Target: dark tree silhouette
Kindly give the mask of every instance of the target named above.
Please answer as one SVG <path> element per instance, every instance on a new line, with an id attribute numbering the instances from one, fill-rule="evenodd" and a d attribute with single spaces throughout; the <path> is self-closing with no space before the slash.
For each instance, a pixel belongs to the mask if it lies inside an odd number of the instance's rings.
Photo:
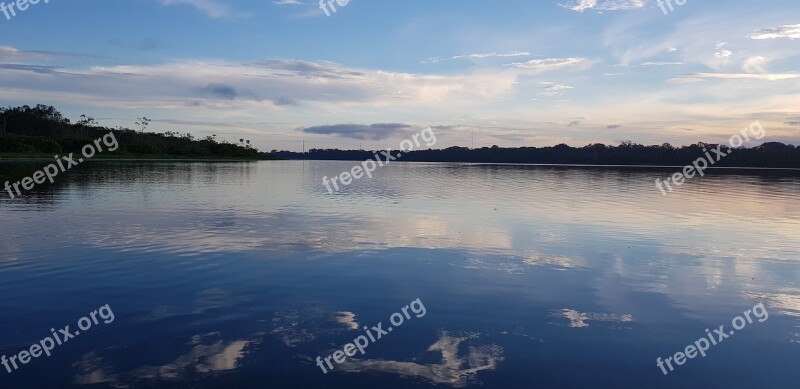
<path id="1" fill-rule="evenodd" d="M 0 124 L 5 130 L 0 136 L 0 153 L 11 153 L 27 155 L 46 155 L 51 156 L 56 153 L 73 152 L 112 131 L 119 144 L 119 149 L 108 156 L 160 156 L 164 157 L 262 159 L 271 157 L 259 154 L 257 149 L 247 146 L 216 140 L 216 135 L 197 141 L 190 133 L 168 132 L 162 134 L 145 132 L 151 121 L 148 117 L 137 118 L 138 131 L 122 128 L 113 129 L 100 126 L 94 118 L 83 114 L 77 123 L 73 124 L 52 106 L 38 105 L 36 107 L 24 106 L 13 108 L 0 108 Z"/>
<path id="2" fill-rule="evenodd" d="M 599 144 L 592 144 L 582 147 L 573 147 L 563 144 L 550 147 L 535 147 L 501 148 L 496 146 L 473 149 L 457 146 L 436 150 L 421 150 L 404 153 L 400 161 L 423 162 L 515 163 L 540 164 L 630 165 L 684 166 L 704 156 L 707 150 L 715 149 L 718 145 L 703 143 L 680 147 L 675 147 L 669 144 L 645 146 L 628 141 L 624 141 L 618 146 Z M 771 142 L 751 148 L 738 148 L 712 166 L 716 167 L 800 168 L 800 146 L 787 145 L 779 142 Z M 328 160 L 344 160 L 361 161 L 374 158 L 374 154 L 380 151 L 324 149 L 311 149 L 305 153 L 274 150 L 269 154 L 284 159 Z M 392 151 L 396 156 L 400 151 Z"/>

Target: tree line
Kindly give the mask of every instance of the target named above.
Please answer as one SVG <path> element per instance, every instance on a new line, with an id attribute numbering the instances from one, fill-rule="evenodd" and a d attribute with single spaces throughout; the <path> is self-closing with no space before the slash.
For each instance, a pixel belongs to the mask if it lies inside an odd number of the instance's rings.
<path id="1" fill-rule="evenodd" d="M 696 160 L 718 146 L 717 144 L 701 143 L 679 147 L 675 147 L 667 143 L 660 145 L 643 145 L 626 141 L 616 146 L 597 143 L 581 147 L 574 147 L 564 144 L 548 147 L 529 147 L 503 148 L 496 146 L 473 149 L 455 146 L 444 149 L 417 150 L 403 153 L 399 161 L 424 162 L 506 163 L 527 164 L 561 164 L 685 166 Z M 800 168 L 800 147 L 776 142 L 770 142 L 750 148 L 736 148 L 729 154 L 715 163 L 715 167 Z M 377 151 L 325 149 L 312 149 L 305 153 L 273 150 L 270 154 L 282 159 L 333 160 L 361 161 L 371 159 Z M 401 152 L 392 151 L 395 156 Z"/>
<path id="2" fill-rule="evenodd" d="M 84 115 L 74 124 L 54 107 L 39 104 L 34 107 L 27 106 L 0 108 L 0 153 L 13 156 L 51 156 L 55 154 L 79 151 L 83 146 L 112 131 L 119 144 L 119 149 L 113 153 L 113 157 L 124 157 L 207 158 L 260 159 L 269 158 L 250 145 L 250 140 L 240 139 L 238 144 L 225 141 L 219 141 L 215 135 L 197 139 L 189 133 L 169 132 L 161 133 L 145 132 L 152 121 L 145 117 L 138 118 L 136 130 L 122 127 L 112 128 L 101 126 L 94 118 Z"/>

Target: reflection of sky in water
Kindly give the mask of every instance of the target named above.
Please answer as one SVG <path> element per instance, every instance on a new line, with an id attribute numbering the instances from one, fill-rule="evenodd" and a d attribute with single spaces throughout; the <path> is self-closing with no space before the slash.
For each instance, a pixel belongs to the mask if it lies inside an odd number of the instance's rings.
<path id="1" fill-rule="evenodd" d="M 652 181 L 671 172 L 654 170 L 415 164 L 397 164 L 381 169 L 374 180 L 362 180 L 331 196 L 318 182 L 350 167 L 350 163 L 283 162 L 186 164 L 120 163 L 87 165 L 56 186 L 41 188 L 23 201 L 0 200 L 1 237 L 0 292 L 7 297 L 0 304 L 7 319 L 0 324 L 0 353 L 11 354 L 47 335 L 47 328 L 72 323 L 96 306 L 109 303 L 118 317 L 114 323 L 81 336 L 46 360 L 37 359 L 7 377 L 12 383 L 63 386 L 95 383 L 120 387 L 185 384 L 249 386 L 257 382 L 312 387 L 385 386 L 398 380 L 409 386 L 445 386 L 526 387 L 534 381 L 548 387 L 617 387 L 624 376 L 635 386 L 661 387 L 758 383 L 744 368 L 759 369 L 780 384 L 798 381 L 797 369 L 789 368 L 800 352 L 800 204 L 800 179 L 794 173 L 720 174 L 693 180 L 664 198 Z M 725 323 L 760 300 L 769 307 L 770 319 L 742 332 L 702 360 L 693 360 L 666 380 L 655 366 L 655 357 L 671 355 L 702 335 L 704 328 Z M 363 326 L 388 321 L 389 315 L 419 296 L 429 311 L 368 348 L 367 354 L 342 364 L 335 374 L 323 375 L 312 361 L 351 342 Z M 731 371 L 722 378 L 715 369 Z"/>
<path id="2" fill-rule="evenodd" d="M 346 372 L 379 372 L 417 378 L 423 378 L 437 384 L 449 384 L 455 387 L 462 387 L 469 383 L 477 383 L 475 376 L 479 371 L 495 369 L 502 360 L 503 349 L 495 344 L 485 345 L 479 347 L 469 346 L 467 355 L 463 357 L 459 356 L 460 349 L 465 341 L 471 341 L 480 337 L 480 334 L 474 333 L 453 334 L 442 330 L 437 341 L 428 348 L 427 352 L 440 354 L 440 363 L 432 364 L 422 364 L 413 362 L 378 360 L 354 360 L 346 361 L 338 367 Z"/>
<path id="3" fill-rule="evenodd" d="M 243 350 L 251 342 L 247 341 L 235 341 L 226 343 L 220 340 L 213 341 L 208 344 L 202 344 L 209 338 L 218 337 L 218 332 L 193 336 L 191 341 L 192 349 L 187 353 L 179 356 L 171 362 L 161 366 L 144 366 L 121 375 L 105 370 L 110 368 L 104 365 L 105 361 L 94 352 L 86 354 L 75 366 L 79 371 L 74 378 L 74 384 L 107 384 L 120 387 L 128 387 L 121 381 L 126 380 L 131 382 L 152 381 L 181 381 L 190 376 L 233 370 L 237 367 L 237 363 L 243 356 Z"/>

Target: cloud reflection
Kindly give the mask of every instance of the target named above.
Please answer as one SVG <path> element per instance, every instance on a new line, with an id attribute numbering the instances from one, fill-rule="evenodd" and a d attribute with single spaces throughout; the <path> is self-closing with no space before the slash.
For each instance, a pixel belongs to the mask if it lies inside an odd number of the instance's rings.
<path id="1" fill-rule="evenodd" d="M 104 384 L 117 388 L 123 388 L 132 387 L 134 382 L 145 381 L 159 381 L 176 382 L 186 380 L 190 377 L 195 379 L 216 372 L 234 371 L 245 356 L 245 350 L 248 345 L 256 342 L 252 340 L 223 341 L 220 337 L 220 333 L 215 332 L 193 336 L 189 344 L 193 346 L 187 353 L 180 355 L 170 362 L 160 366 L 143 366 L 122 374 L 115 374 L 112 366 L 94 352 L 85 354 L 82 359 L 73 365 L 78 371 L 72 380 L 77 385 L 89 385 Z"/>
<path id="2" fill-rule="evenodd" d="M 560 315 L 570 320 L 569 328 L 582 328 L 589 327 L 587 321 L 608 322 L 624 323 L 633 321 L 633 316 L 629 314 L 589 313 L 582 313 L 572 309 L 562 309 Z"/>
<path id="3" fill-rule="evenodd" d="M 437 353 L 441 354 L 441 362 L 437 364 L 421 364 L 414 362 L 383 360 L 365 360 L 349 359 L 338 366 L 346 372 L 364 372 L 368 371 L 399 375 L 410 378 L 422 378 L 437 384 L 448 384 L 454 387 L 464 387 L 471 383 L 478 383 L 476 376 L 478 372 L 485 370 L 494 370 L 503 359 L 503 348 L 495 344 L 468 347 L 467 355 L 459 356 L 460 348 L 462 343 L 471 341 L 480 338 L 480 333 L 457 333 L 445 331 L 440 331 L 438 340 L 428 348 L 427 352 Z"/>

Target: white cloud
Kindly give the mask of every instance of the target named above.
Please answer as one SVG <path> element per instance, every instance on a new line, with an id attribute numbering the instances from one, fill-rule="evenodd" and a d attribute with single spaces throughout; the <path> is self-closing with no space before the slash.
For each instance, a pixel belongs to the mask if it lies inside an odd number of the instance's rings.
<path id="1" fill-rule="evenodd" d="M 716 50 L 714 56 L 715 59 L 724 59 L 730 57 L 733 53 L 729 50 L 725 49 L 725 47 L 729 44 L 726 42 L 719 42 L 716 46 Z"/>
<path id="2" fill-rule="evenodd" d="M 586 58 L 569 57 L 571 58 L 558 58 L 536 59 L 520 63 L 511 63 L 503 66 L 535 71 L 536 72 L 545 72 L 569 68 L 579 67 L 587 63 Z"/>
<path id="3" fill-rule="evenodd" d="M 37 54 L 23 51 L 13 47 L 7 46 L 0 46 L 0 60 L 8 61 L 8 60 L 31 59 L 40 59 L 44 57 L 44 56 Z"/>
<path id="4" fill-rule="evenodd" d="M 429 64 L 436 63 L 444 61 L 444 58 L 438 57 L 432 57 L 425 60 L 421 61 L 421 64 Z"/>
<path id="5" fill-rule="evenodd" d="M 528 52 L 518 51 L 515 51 L 507 53 L 496 53 L 498 52 L 484 53 L 472 54 L 453 56 L 452 59 L 465 59 L 463 58 L 479 59 L 495 57 L 510 57 L 529 56 L 532 54 Z"/>
<path id="6" fill-rule="evenodd" d="M 619 11 L 645 8 L 645 0 L 578 0 L 574 5 L 558 4 L 561 6 L 576 12 L 583 12 L 592 9 L 604 11 Z"/>
<path id="7" fill-rule="evenodd" d="M 572 6 L 564 5 L 565 4 L 560 4 L 561 6 L 577 12 L 582 12 L 585 10 L 594 8 L 597 4 L 597 0 L 578 0 L 580 1 L 576 4 Z"/>
<path id="8" fill-rule="evenodd" d="M 36 99 L 45 94 L 51 95 L 59 91 L 65 100 L 125 108 L 143 106 L 170 108 L 189 107 L 286 110 L 290 107 L 327 106 L 368 105 L 374 107 L 414 106 L 447 103 L 452 106 L 481 105 L 495 98 L 506 95 L 516 87 L 519 76 L 518 72 L 502 69 L 453 75 L 428 75 L 350 68 L 331 62 L 315 62 L 288 60 L 269 60 L 255 63 L 241 64 L 228 62 L 186 61 L 154 65 L 127 65 L 68 69 L 0 64 L 0 98 L 19 99 L 19 95 L 29 94 Z M 75 90 L 86 90 L 78 85 L 90 81 L 94 87 L 90 94 L 82 95 Z"/>
<path id="9" fill-rule="evenodd" d="M 645 62 L 640 65 L 640 66 L 644 67 L 655 66 L 660 66 L 681 65 L 685 65 L 685 63 L 683 62 L 670 62 L 661 61 L 657 62 Z"/>
<path id="10" fill-rule="evenodd" d="M 755 80 L 776 81 L 800 78 L 800 74 L 793 73 L 777 74 L 760 74 L 738 73 L 693 73 L 691 74 L 684 75 L 669 81 L 681 82 L 677 80 L 687 79 L 691 80 L 710 79 L 750 79 Z"/>
<path id="11" fill-rule="evenodd" d="M 717 59 L 722 59 L 730 57 L 733 53 L 731 51 L 724 49 L 716 52 L 715 51 L 714 58 Z"/>
<path id="12" fill-rule="evenodd" d="M 537 94 L 537 95 L 553 97 L 555 96 L 559 96 L 571 89 L 575 89 L 572 86 L 556 84 L 551 82 L 540 82 L 539 84 L 545 91 Z"/>
<path id="13" fill-rule="evenodd" d="M 795 25 L 786 25 L 775 28 L 757 30 L 748 36 L 749 38 L 757 40 L 774 39 L 786 38 L 791 39 L 800 39 L 800 23 Z"/>

